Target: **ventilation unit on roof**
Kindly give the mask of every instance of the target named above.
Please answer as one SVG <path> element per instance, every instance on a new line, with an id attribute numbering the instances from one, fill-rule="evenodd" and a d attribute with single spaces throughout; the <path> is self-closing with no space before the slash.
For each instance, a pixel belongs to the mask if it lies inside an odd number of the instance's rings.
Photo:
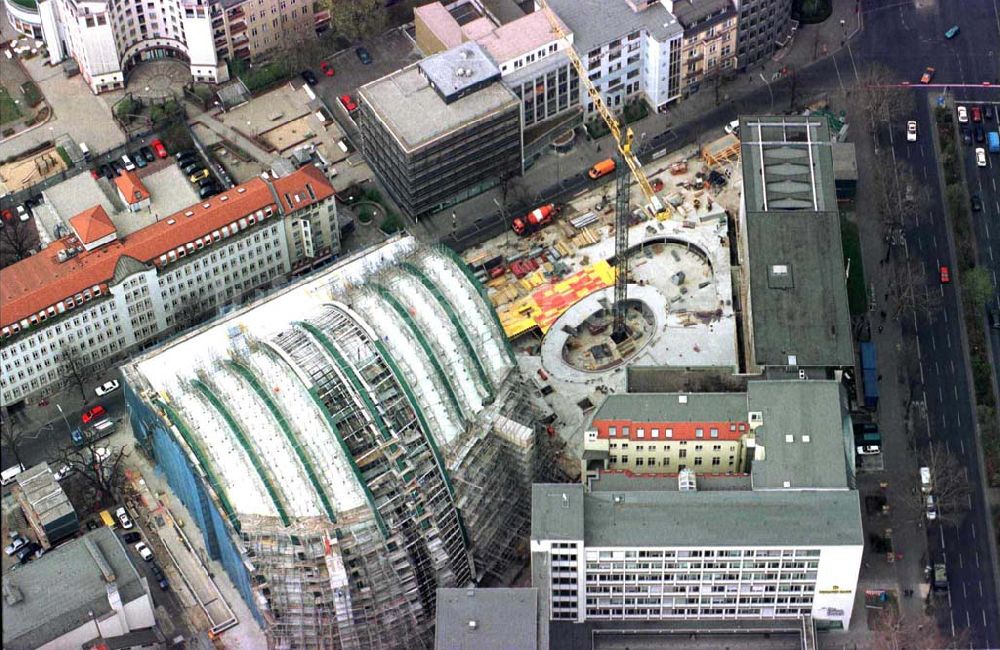
<path id="1" fill-rule="evenodd" d="M 65 249 L 57 251 L 57 261 L 60 263 L 65 262 L 68 258 L 67 253 Z"/>
<path id="2" fill-rule="evenodd" d="M 247 190 L 243 187 L 240 187 L 236 189 L 238 193 L 243 193 Z"/>
<path id="3" fill-rule="evenodd" d="M 682 404 L 686 404 L 688 401 L 688 396 L 684 395 L 679 395 L 678 398 L 678 403 Z"/>
<path id="4" fill-rule="evenodd" d="M 194 215 L 194 212 L 190 210 L 189 210 L 185 212 L 185 216 L 190 217 Z"/>
<path id="5" fill-rule="evenodd" d="M 173 219 L 168 219 L 167 222 L 168 225 L 173 225 L 177 222 Z"/>
<path id="6" fill-rule="evenodd" d="M 222 195 L 219 199 L 220 201 L 224 201 L 223 202 L 228 200 L 228 198 L 226 195 Z"/>

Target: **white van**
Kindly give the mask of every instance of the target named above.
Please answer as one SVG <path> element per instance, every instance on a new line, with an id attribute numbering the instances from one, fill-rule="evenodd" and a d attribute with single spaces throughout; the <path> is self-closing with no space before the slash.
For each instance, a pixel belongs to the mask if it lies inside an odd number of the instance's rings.
<path id="1" fill-rule="evenodd" d="M 79 147 L 83 155 L 84 160 L 89 162 L 91 159 L 91 153 L 88 146 L 85 142 L 80 142 Z"/>
<path id="2" fill-rule="evenodd" d="M 921 491 L 928 494 L 931 490 L 931 473 L 929 467 L 920 467 L 919 471 L 920 475 L 921 487 Z"/>
<path id="3" fill-rule="evenodd" d="M 121 160 L 122 164 L 127 171 L 134 171 L 136 168 L 134 164 L 131 160 L 128 155 L 122 155 Z"/>
<path id="4" fill-rule="evenodd" d="M 24 464 L 19 464 L 3 470 L 0 474 L 0 485 L 6 486 L 14 482 L 17 476 L 25 470 Z"/>

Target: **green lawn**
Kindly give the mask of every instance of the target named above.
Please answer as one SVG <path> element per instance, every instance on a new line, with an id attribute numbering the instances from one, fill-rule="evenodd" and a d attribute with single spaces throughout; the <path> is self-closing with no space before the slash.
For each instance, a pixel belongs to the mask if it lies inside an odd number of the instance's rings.
<path id="1" fill-rule="evenodd" d="M 863 314 L 867 310 L 868 300 L 863 270 L 859 235 L 857 225 L 847 218 L 847 214 L 841 212 L 841 233 L 845 268 L 850 263 L 850 274 L 847 285 L 850 314 L 855 315 Z"/>
<path id="2" fill-rule="evenodd" d="M 8 92 L 5 88 L 0 87 L 0 124 L 5 124 L 8 122 L 16 120 L 20 118 L 22 114 Z"/>

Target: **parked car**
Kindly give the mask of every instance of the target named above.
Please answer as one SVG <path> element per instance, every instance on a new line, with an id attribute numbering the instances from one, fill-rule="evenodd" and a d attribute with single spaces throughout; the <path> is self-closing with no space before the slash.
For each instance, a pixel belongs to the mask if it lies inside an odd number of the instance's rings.
<path id="1" fill-rule="evenodd" d="M 982 109 L 978 106 L 973 106 L 971 109 L 971 118 L 973 122 L 978 123 L 982 121 Z"/>
<path id="2" fill-rule="evenodd" d="M 135 549 L 142 558 L 144 560 L 148 562 L 152 561 L 154 556 L 152 552 L 144 542 L 139 542 L 134 545 Z"/>
<path id="3" fill-rule="evenodd" d="M 100 463 L 109 457 L 111 453 L 109 448 L 105 447 L 100 447 L 94 450 L 94 458 L 96 463 Z"/>
<path id="4" fill-rule="evenodd" d="M 96 520 L 88 520 L 86 523 L 86 530 L 91 531 L 96 530 L 102 526 Z"/>
<path id="5" fill-rule="evenodd" d="M 994 110 L 992 105 L 988 104 L 983 108 L 983 115 L 984 119 L 988 120 L 992 120 L 994 116 Z"/>
<path id="6" fill-rule="evenodd" d="M 57 482 L 63 480 L 67 476 L 68 476 L 72 469 L 69 465 L 65 464 L 53 473 L 53 477 Z"/>
<path id="7" fill-rule="evenodd" d="M 121 163 L 124 169 L 128 171 L 133 171 L 136 169 L 135 165 L 132 161 L 128 155 L 121 155 Z"/>
<path id="8" fill-rule="evenodd" d="M 363 47 L 359 47 L 355 49 L 356 55 L 362 64 L 367 65 L 372 63 L 373 59 L 371 55 L 367 49 Z"/>
<path id="9" fill-rule="evenodd" d="M 168 152 L 162 142 L 158 139 L 154 139 L 150 145 L 158 157 L 162 159 L 168 157 Z"/>
<path id="10" fill-rule="evenodd" d="M 30 220 L 31 214 L 29 210 L 23 205 L 17 205 L 15 210 L 20 221 L 23 222 Z"/>
<path id="11" fill-rule="evenodd" d="M 181 167 L 182 172 L 186 175 L 192 174 L 196 171 L 204 168 L 200 161 L 193 161 L 183 164 Z"/>
<path id="12" fill-rule="evenodd" d="M 175 160 L 178 162 L 188 159 L 195 159 L 198 155 L 195 151 L 191 150 L 182 150 L 175 153 Z"/>
<path id="13" fill-rule="evenodd" d="M 739 136 L 739 120 L 734 120 L 725 125 L 724 129 L 725 133 L 737 136 Z"/>
<path id="14" fill-rule="evenodd" d="M 95 393 L 99 396 L 103 396 L 116 390 L 121 386 L 118 380 L 111 380 L 95 388 Z"/>
<path id="15" fill-rule="evenodd" d="M 141 541 L 141 534 L 138 532 L 129 532 L 131 533 L 126 533 L 123 537 L 124 542 L 129 544 L 133 544 Z"/>
<path id="16" fill-rule="evenodd" d="M 28 540 L 16 533 L 11 533 L 12 535 L 16 535 L 5 549 L 5 554 L 8 556 L 12 556 L 29 543 Z"/>
<path id="17" fill-rule="evenodd" d="M 133 524 L 131 520 L 128 515 L 126 508 L 123 506 L 117 509 L 115 514 L 117 519 L 121 525 L 124 530 L 128 530 L 132 528 Z"/>
<path id="18" fill-rule="evenodd" d="M 357 109 L 357 105 L 353 99 L 349 94 L 345 94 L 338 97 L 339 100 L 342 105 L 349 113 L 354 111 Z"/>
<path id="19" fill-rule="evenodd" d="M 139 151 L 147 162 L 152 162 L 157 158 L 150 147 L 151 146 L 142 146 Z"/>
<path id="20" fill-rule="evenodd" d="M 906 133 L 907 141 L 913 142 L 917 141 L 917 125 L 916 121 L 912 120 L 907 122 L 907 126 Z"/>
<path id="21" fill-rule="evenodd" d="M 24 564 L 36 557 L 40 557 L 44 552 L 40 544 L 32 541 L 25 545 L 18 553 L 18 559 L 21 564 Z"/>
<path id="22" fill-rule="evenodd" d="M 926 516 L 928 520 L 932 521 L 937 519 L 937 509 L 935 500 L 933 494 L 927 494 L 926 497 Z"/>
<path id="23" fill-rule="evenodd" d="M 953 39 L 953 38 L 959 34 L 960 30 L 959 25 L 954 25 L 948 29 L 945 33 L 945 38 L 949 40 Z"/>
<path id="24" fill-rule="evenodd" d="M 327 77 L 333 77 L 335 74 L 335 70 L 333 66 L 329 63 L 325 61 L 320 63 L 320 68 Z"/>
<path id="25" fill-rule="evenodd" d="M 939 269 L 940 284 L 946 284 L 950 283 L 950 272 L 949 267 L 945 265 L 941 265 Z"/>
<path id="26" fill-rule="evenodd" d="M 114 178 L 115 174 L 114 170 L 111 165 L 107 164 L 103 164 L 98 167 L 99 174 L 110 180 Z"/>
<path id="27" fill-rule="evenodd" d="M 121 162 L 119 160 L 115 160 L 110 163 L 114 172 L 114 176 L 120 175 L 125 169 Z"/>
<path id="28" fill-rule="evenodd" d="M 193 183 L 209 178 L 210 174 L 208 169 L 203 168 L 189 175 L 189 180 Z"/>
<path id="29" fill-rule="evenodd" d="M 880 448 L 878 445 L 871 444 L 867 445 L 861 445 L 856 447 L 857 454 L 862 456 L 867 455 L 875 455 L 880 453 Z"/>
<path id="30" fill-rule="evenodd" d="M 217 194 L 221 192 L 221 188 L 217 184 L 213 183 L 212 184 L 199 188 L 199 198 L 202 199 L 208 198 Z"/>
<path id="31" fill-rule="evenodd" d="M 929 84 L 933 78 L 936 71 L 935 67 L 927 67 L 924 72 L 920 79 L 920 84 Z"/>
<path id="32" fill-rule="evenodd" d="M 145 168 L 148 164 L 145 158 L 141 152 L 136 152 L 138 153 L 133 154 L 135 164 L 137 168 Z"/>
<path id="33" fill-rule="evenodd" d="M 988 163 L 987 162 L 987 158 L 985 150 L 983 147 L 977 147 L 975 150 L 975 157 L 977 166 L 982 167 L 986 167 Z"/>
<path id="34" fill-rule="evenodd" d="M 975 142 L 980 143 L 984 143 L 986 139 L 985 131 L 981 125 L 975 124 L 973 128 Z"/>
<path id="35" fill-rule="evenodd" d="M 1000 309 L 994 306 L 990 306 L 988 310 L 989 321 L 992 328 L 1000 329 Z"/>
<path id="36" fill-rule="evenodd" d="M 956 109 L 959 123 L 968 123 L 968 112 L 966 107 L 960 105 L 956 107 Z"/>
<path id="37" fill-rule="evenodd" d="M 151 564 L 150 568 L 161 590 L 165 591 L 169 589 L 169 583 L 163 571 L 155 561 Z"/>
<path id="38" fill-rule="evenodd" d="M 86 424 L 99 417 L 106 415 L 106 409 L 100 405 L 96 405 L 82 414 L 81 418 L 83 423 Z"/>
<path id="39" fill-rule="evenodd" d="M 312 71 L 307 69 L 301 72 L 301 78 L 308 84 L 312 86 L 316 85 L 318 83 L 318 79 Z"/>
<path id="40" fill-rule="evenodd" d="M 982 211 L 982 201 L 978 194 L 972 194 L 970 197 L 971 210 L 974 212 L 978 212 Z"/>
<path id="41" fill-rule="evenodd" d="M 967 145 L 971 145 L 973 141 L 972 133 L 968 126 L 961 126 L 961 135 L 963 144 Z"/>

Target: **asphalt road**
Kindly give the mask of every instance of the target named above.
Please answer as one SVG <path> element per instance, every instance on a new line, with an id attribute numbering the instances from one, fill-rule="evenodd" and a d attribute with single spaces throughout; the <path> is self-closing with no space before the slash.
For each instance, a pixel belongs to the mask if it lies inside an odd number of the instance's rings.
<path id="1" fill-rule="evenodd" d="M 912 85 L 919 137 L 917 142 L 906 142 L 903 123 L 881 135 L 883 145 L 890 146 L 896 158 L 907 161 L 930 198 L 929 209 L 906 229 L 907 253 L 920 261 L 929 283 L 938 284 L 943 297 L 943 310 L 933 321 L 920 314 L 903 320 L 904 334 L 915 335 L 932 441 L 943 443 L 958 458 L 972 485 L 971 510 L 959 526 L 931 526 L 930 546 L 943 554 L 948 568 L 951 611 L 941 612 L 941 625 L 952 634 L 967 628 L 971 648 L 999 647 L 997 598 L 987 523 L 988 511 L 982 488 L 983 480 L 974 431 L 970 425 L 974 420 L 967 359 L 959 333 L 958 285 L 940 285 L 940 266 L 955 267 L 954 250 L 949 240 L 932 132 L 931 97 L 937 97 L 945 88 Z M 851 51 L 857 60 L 877 60 L 887 65 L 903 80 L 916 81 L 927 65 L 937 69 L 932 83 L 948 87 L 964 99 L 996 98 L 1000 89 L 982 87 L 982 81 L 995 82 L 1000 44 L 1000 11 L 994 2 L 961 3 L 956 0 L 944 0 L 919 7 L 907 2 L 868 8 L 876 3 L 865 4 L 865 33 Z M 988 186 L 995 200 L 996 160 L 988 169 L 968 168 L 970 183 Z M 961 34 L 950 42 L 942 34 L 955 23 L 961 27 Z M 920 440 L 917 445 L 926 446 L 929 440 Z"/>

